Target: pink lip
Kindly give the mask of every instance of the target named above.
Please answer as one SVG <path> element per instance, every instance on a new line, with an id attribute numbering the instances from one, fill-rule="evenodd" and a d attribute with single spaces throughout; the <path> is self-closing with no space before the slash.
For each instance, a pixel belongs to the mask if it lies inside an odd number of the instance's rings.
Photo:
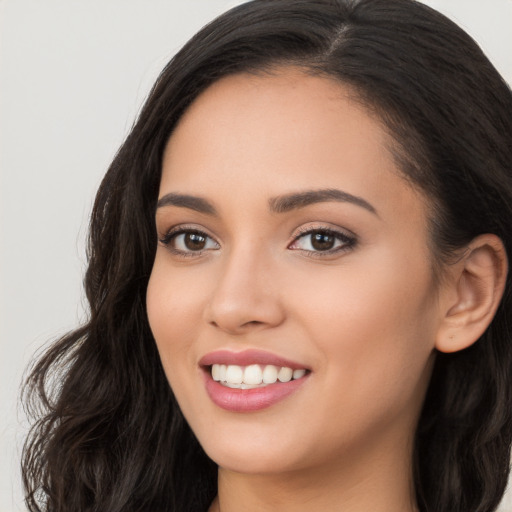
<path id="1" fill-rule="evenodd" d="M 288 360 L 267 352 L 255 350 L 248 350 L 241 352 L 234 352 L 226 350 L 221 350 L 206 355 L 199 361 L 204 371 L 205 385 L 207 393 L 214 404 L 228 411 L 241 413 L 257 411 L 271 406 L 281 401 L 299 389 L 309 377 L 309 372 L 302 378 L 283 383 L 270 384 L 264 387 L 243 390 L 226 387 L 213 380 L 209 367 L 214 364 L 230 364 L 244 366 L 252 364 L 283 366 L 295 369 L 308 368 L 299 363 Z"/>

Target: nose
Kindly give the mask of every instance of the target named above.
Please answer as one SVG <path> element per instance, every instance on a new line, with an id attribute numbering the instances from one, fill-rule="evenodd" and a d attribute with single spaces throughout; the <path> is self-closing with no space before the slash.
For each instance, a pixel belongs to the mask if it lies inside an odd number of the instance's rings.
<path id="1" fill-rule="evenodd" d="M 233 335 L 240 335 L 262 329 L 279 326 L 284 320 L 285 315 L 278 283 L 276 279 L 276 266 L 272 263 L 271 258 L 264 258 L 248 250 L 235 252 L 223 262 L 222 270 L 219 274 L 211 297 L 205 308 L 205 318 L 208 323 L 216 328 Z"/>

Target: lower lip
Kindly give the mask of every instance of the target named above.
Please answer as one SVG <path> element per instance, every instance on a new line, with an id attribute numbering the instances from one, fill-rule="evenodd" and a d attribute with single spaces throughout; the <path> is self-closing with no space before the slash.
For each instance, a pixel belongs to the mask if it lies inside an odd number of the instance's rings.
<path id="1" fill-rule="evenodd" d="M 230 388 L 222 385 L 218 382 L 213 380 L 209 372 L 205 372 L 206 376 L 206 390 L 212 402 L 221 408 L 233 412 L 249 412 L 261 410 L 269 407 L 281 401 L 298 390 L 307 379 L 309 374 L 299 379 L 292 380 L 288 382 L 271 384 L 261 388 L 243 389 Z"/>

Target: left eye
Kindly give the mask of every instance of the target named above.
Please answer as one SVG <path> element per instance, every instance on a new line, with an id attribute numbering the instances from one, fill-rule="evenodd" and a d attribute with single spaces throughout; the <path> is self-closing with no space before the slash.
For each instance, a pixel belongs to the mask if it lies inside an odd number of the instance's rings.
<path id="1" fill-rule="evenodd" d="M 330 252 L 345 247 L 353 245 L 354 241 L 353 239 L 341 233 L 325 230 L 312 230 L 297 237 L 289 248 L 294 249 L 299 249 L 314 252 Z"/>
<path id="2" fill-rule="evenodd" d="M 170 249 L 179 253 L 183 253 L 200 252 L 204 250 L 219 249 L 219 244 L 206 234 L 199 231 L 191 230 L 183 230 L 168 234 L 161 242 Z"/>

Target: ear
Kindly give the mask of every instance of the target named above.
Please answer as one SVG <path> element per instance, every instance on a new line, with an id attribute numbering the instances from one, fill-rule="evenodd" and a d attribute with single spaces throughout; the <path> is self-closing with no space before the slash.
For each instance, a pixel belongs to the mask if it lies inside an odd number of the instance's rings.
<path id="1" fill-rule="evenodd" d="M 508 267 L 506 252 L 501 239 L 491 234 L 485 234 L 477 237 L 470 243 L 460 260 L 448 268 L 449 275 L 446 285 L 441 285 L 441 304 L 443 316 L 437 334 L 435 347 L 442 352 L 453 352 L 465 349 L 478 340 L 490 324 L 496 312 L 504 292 Z"/>

